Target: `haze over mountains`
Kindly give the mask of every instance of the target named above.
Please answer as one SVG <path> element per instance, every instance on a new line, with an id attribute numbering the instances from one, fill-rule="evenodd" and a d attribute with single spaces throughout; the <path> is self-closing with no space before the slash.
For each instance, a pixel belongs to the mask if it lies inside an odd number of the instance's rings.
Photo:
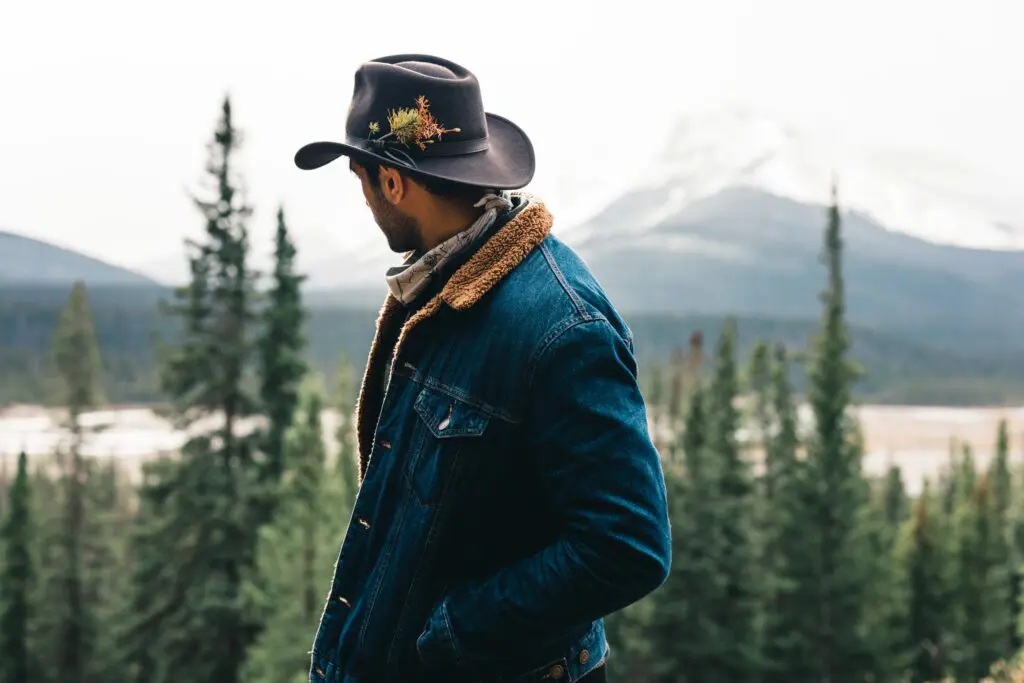
<path id="1" fill-rule="evenodd" d="M 623 310 L 656 313 L 729 313 L 800 317 L 817 316 L 824 272 L 818 260 L 831 178 L 836 175 L 845 219 L 846 267 L 851 320 L 925 340 L 939 332 L 1000 349 L 1024 324 L 1024 204 L 997 180 L 911 153 L 881 152 L 849 146 L 743 110 L 681 117 L 651 166 L 631 179 L 631 184 L 582 226 L 556 226 L 556 234 L 577 248 Z M 59 248 L 10 235 L 0 235 L 0 283 L 66 283 L 80 276 L 97 284 L 152 284 L 148 278 Z M 377 308 L 385 292 L 381 273 L 397 258 L 382 247 L 380 253 L 306 253 L 310 302 Z"/>
<path id="2" fill-rule="evenodd" d="M 66 248 L 24 236 L 0 230 L 0 287 L 7 285 L 69 285 L 80 278 L 91 285 L 106 286 L 134 286 L 151 287 L 160 285 L 154 279 L 126 268 L 105 262 Z"/>

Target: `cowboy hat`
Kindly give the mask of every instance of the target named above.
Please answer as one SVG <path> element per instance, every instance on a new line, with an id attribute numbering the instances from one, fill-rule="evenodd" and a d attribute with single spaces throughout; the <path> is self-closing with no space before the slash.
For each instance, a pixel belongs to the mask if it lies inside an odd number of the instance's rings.
<path id="1" fill-rule="evenodd" d="M 469 70 L 448 60 L 421 54 L 405 54 L 379 58 L 365 63 L 356 71 L 353 97 L 348 111 L 344 142 L 322 141 L 304 145 L 295 155 L 295 165 L 304 170 L 319 168 L 342 156 L 398 168 L 411 174 L 496 190 L 522 188 L 530 182 L 536 169 L 533 145 L 523 130 L 507 119 L 484 111 L 478 80 Z"/>

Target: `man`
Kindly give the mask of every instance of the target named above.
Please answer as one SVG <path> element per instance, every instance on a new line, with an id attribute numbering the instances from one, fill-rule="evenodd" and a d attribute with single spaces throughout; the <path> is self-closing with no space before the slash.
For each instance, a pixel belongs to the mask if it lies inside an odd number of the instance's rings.
<path id="1" fill-rule="evenodd" d="M 357 71 L 344 142 L 316 142 L 299 149 L 295 164 L 309 170 L 346 155 L 376 221 L 394 252 L 410 252 L 403 265 L 386 274 L 390 292 L 380 314 L 357 406 L 360 489 L 313 646 L 310 679 L 315 683 L 467 683 L 604 680 L 607 646 L 602 618 L 651 592 L 663 582 L 670 566 L 670 540 L 664 482 L 659 457 L 649 438 L 644 404 L 638 386 L 631 333 L 582 261 L 550 233 L 553 218 L 541 202 L 511 190 L 527 186 L 535 170 L 534 150 L 526 134 L 509 120 L 484 112 L 477 78 L 457 63 L 425 55 L 398 55 L 371 61 Z"/>

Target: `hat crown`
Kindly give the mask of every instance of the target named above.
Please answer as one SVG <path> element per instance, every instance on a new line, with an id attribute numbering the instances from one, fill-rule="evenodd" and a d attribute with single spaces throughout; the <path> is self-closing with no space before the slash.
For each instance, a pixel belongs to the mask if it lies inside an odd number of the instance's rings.
<path id="1" fill-rule="evenodd" d="M 352 138 L 365 138 L 369 136 L 371 123 L 379 124 L 382 134 L 388 134 L 388 117 L 390 113 L 402 109 L 416 108 L 419 97 L 426 97 L 430 112 L 438 123 L 448 129 L 458 128 L 459 132 L 445 133 L 444 142 L 486 139 L 488 134 L 486 117 L 478 80 L 469 70 L 451 61 L 429 55 L 405 54 L 384 57 L 364 63 L 355 73 L 353 94 L 346 121 L 346 135 Z"/>

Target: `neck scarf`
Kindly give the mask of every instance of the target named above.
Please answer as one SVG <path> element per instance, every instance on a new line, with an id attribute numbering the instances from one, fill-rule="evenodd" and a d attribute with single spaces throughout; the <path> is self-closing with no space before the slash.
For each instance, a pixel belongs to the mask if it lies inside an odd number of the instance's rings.
<path id="1" fill-rule="evenodd" d="M 414 252 L 402 265 L 387 269 L 386 280 L 393 296 L 405 305 L 412 303 L 447 262 L 474 244 L 480 236 L 490 228 L 500 214 L 512 208 L 511 194 L 506 192 L 487 194 L 473 205 L 484 208 L 482 215 L 471 225 L 425 253 Z"/>

